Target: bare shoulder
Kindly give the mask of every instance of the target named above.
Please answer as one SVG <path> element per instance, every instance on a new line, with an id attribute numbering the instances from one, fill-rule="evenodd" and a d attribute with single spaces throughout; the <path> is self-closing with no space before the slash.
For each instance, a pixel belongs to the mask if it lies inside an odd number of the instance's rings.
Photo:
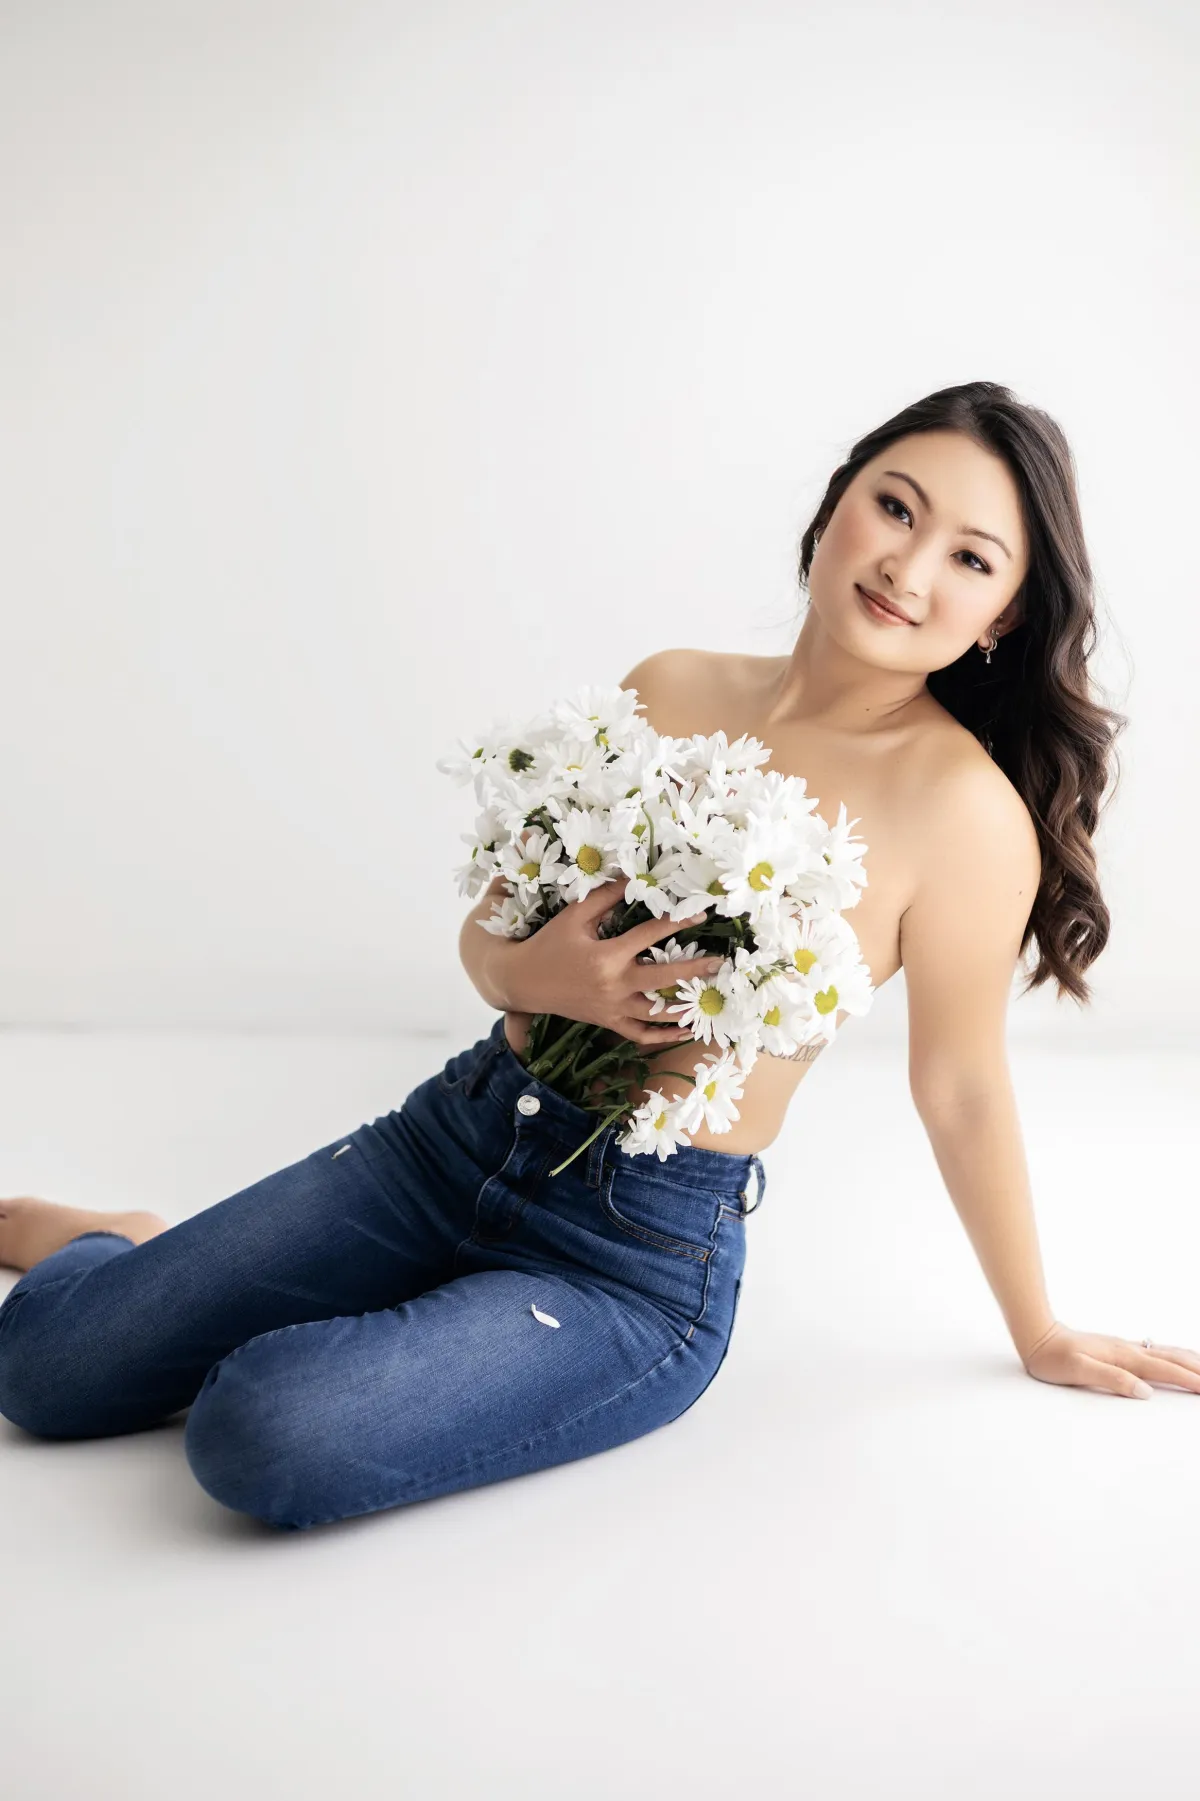
<path id="1" fill-rule="evenodd" d="M 970 731 L 935 702 L 936 714 L 931 715 L 917 741 L 918 803 L 914 810 L 914 826 L 918 834 L 919 866 L 936 879 L 946 870 L 960 867 L 964 858 L 975 858 L 988 846 L 990 864 L 997 856 L 1022 877 L 1042 871 L 1040 841 L 1030 809 L 1017 788 Z"/>
<path id="2" fill-rule="evenodd" d="M 990 804 L 998 809 L 1006 808 L 1014 816 L 1024 815 L 1032 823 L 1026 804 L 1016 787 L 971 731 L 929 696 L 934 710 L 926 720 L 918 739 L 923 770 L 931 795 L 945 805 L 962 804 L 964 800 L 983 801 L 990 796 Z"/>
<path id="3" fill-rule="evenodd" d="M 722 654 L 697 648 L 683 648 L 675 647 L 652 652 L 640 661 L 620 680 L 619 687 L 634 688 L 642 695 L 665 684 L 683 680 L 694 680 L 698 675 L 711 673 Z"/>
<path id="4" fill-rule="evenodd" d="M 648 655 L 625 676 L 619 685 L 638 690 L 642 716 L 652 718 L 663 732 L 685 737 L 698 730 L 717 730 L 708 722 L 715 719 L 728 724 L 754 702 L 756 675 L 760 681 L 768 663 L 779 669 L 787 664 L 788 658 L 768 658 L 694 647 L 671 647 Z"/>

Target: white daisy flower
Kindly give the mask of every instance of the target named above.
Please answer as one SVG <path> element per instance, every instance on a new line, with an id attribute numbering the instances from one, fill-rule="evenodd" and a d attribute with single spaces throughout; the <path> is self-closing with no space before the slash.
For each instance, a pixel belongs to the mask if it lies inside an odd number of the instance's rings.
<path id="1" fill-rule="evenodd" d="M 645 1101 L 632 1113 L 628 1129 L 617 1137 L 616 1142 L 630 1156 L 656 1151 L 661 1162 L 676 1153 L 679 1144 L 687 1142 L 678 1104 L 669 1100 L 659 1090 L 647 1089 Z"/>
<path id="2" fill-rule="evenodd" d="M 644 991 L 644 998 L 651 1003 L 651 1014 L 656 1017 L 668 1004 L 677 1001 L 679 992 L 677 984 L 681 976 L 686 977 L 686 965 L 698 959 L 705 959 L 713 953 L 706 953 L 695 940 L 683 946 L 672 936 L 665 945 L 651 945 L 642 959 L 655 964 L 671 966 L 673 972 L 666 986 Z"/>
<path id="3" fill-rule="evenodd" d="M 564 860 L 555 879 L 558 887 L 569 900 L 581 900 L 594 888 L 623 875 L 619 856 L 620 842 L 612 836 L 609 821 L 603 811 L 585 807 L 567 811 L 559 807 L 558 833 L 564 854 Z"/>
<path id="4" fill-rule="evenodd" d="M 728 1046 L 744 1027 L 748 1011 L 745 1000 L 746 984 L 728 960 L 714 975 L 684 979 L 678 982 L 679 1001 L 666 1010 L 678 1015 L 677 1024 L 691 1031 L 695 1039 L 708 1044 L 714 1040 L 723 1047 Z"/>
<path id="5" fill-rule="evenodd" d="M 539 828 L 531 828 L 497 853 L 497 873 L 501 874 L 510 882 L 520 900 L 540 902 L 542 890 L 556 884 L 564 853 L 562 842 L 557 836 Z"/>
<path id="6" fill-rule="evenodd" d="M 695 1071 L 696 1086 L 679 1099 L 681 1121 L 685 1130 L 691 1132 L 702 1124 L 717 1135 L 729 1131 L 733 1122 L 741 1117 L 735 1102 L 741 1098 L 747 1072 L 739 1068 L 736 1057 L 729 1052 L 716 1058 L 707 1058 Z"/>
<path id="7" fill-rule="evenodd" d="M 479 806 L 468 861 L 454 872 L 461 892 L 476 898 L 499 873 L 509 892 L 496 902 L 484 928 L 510 938 L 528 937 L 567 905 L 607 882 L 621 883 L 627 918 L 683 921 L 703 912 L 721 920 L 722 969 L 714 976 L 688 976 L 686 967 L 715 953 L 702 927 L 686 944 L 674 937 L 642 954 L 648 979 L 665 985 L 644 991 L 654 1016 L 669 1015 L 698 1042 L 715 1045 L 719 1054 L 698 1066 L 693 1090 L 672 1103 L 655 1090 L 643 1106 L 624 1115 L 628 1130 L 618 1141 L 628 1154 L 672 1155 L 693 1126 L 728 1131 L 743 1084 L 762 1049 L 788 1056 L 798 1045 L 832 1037 L 839 1017 L 868 1011 L 875 994 L 855 932 L 842 913 L 856 905 L 867 878 L 861 862 L 867 847 L 851 837 L 844 803 L 832 828 L 821 818 L 803 780 L 769 768 L 770 750 L 749 734 L 730 743 L 724 732 L 678 739 L 656 733 L 642 717 L 637 691 L 588 685 L 530 720 L 495 726 L 477 742 L 464 741 L 436 766 L 461 785 L 473 780 Z M 588 1027 L 589 1036 L 573 1036 L 580 1088 L 550 1044 L 543 1066 L 536 1055 L 527 1067 L 560 1085 L 567 1098 L 588 1105 L 596 1070 L 628 1061 L 628 1044 L 602 1050 L 599 1027 Z M 605 1103 L 609 1119 L 622 1112 Z"/>

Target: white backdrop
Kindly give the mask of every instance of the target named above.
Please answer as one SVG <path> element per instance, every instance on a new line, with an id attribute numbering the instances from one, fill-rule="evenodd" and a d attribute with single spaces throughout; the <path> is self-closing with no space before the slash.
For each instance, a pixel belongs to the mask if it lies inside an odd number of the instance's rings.
<path id="1" fill-rule="evenodd" d="M 616 682 L 644 653 L 673 644 L 786 653 L 797 630 L 796 546 L 829 474 L 856 436 L 934 386 L 999 379 L 1058 418 L 1073 445 L 1099 589 L 1106 697 L 1133 716 L 1099 855 L 1114 926 L 1087 1014 L 1045 991 L 1013 1006 L 1013 1033 L 1194 1039 L 1200 984 L 1190 929 L 1171 932 L 1196 881 L 1195 559 L 1198 264 L 1195 10 L 1179 4 L 843 4 L 445 4 L 9 4 L 0 10 L 2 604 L 0 1022 L 6 1028 L 156 1027 L 435 1033 L 488 1022 L 456 958 L 464 902 L 452 881 L 475 804 L 433 766 L 459 735 L 592 681 Z M 856 1032 L 903 1030 L 902 977 Z"/>

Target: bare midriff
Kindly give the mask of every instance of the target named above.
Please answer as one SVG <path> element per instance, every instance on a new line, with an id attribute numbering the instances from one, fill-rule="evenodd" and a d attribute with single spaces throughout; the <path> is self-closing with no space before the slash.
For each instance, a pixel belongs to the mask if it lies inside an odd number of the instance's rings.
<path id="1" fill-rule="evenodd" d="M 802 778 L 821 818 L 832 825 L 843 802 L 855 836 L 868 845 L 862 863 L 868 879 L 857 902 L 844 916 L 854 929 L 874 988 L 879 989 L 900 968 L 900 918 L 911 896 L 915 869 L 922 757 L 932 741 L 965 732 L 929 695 L 906 710 L 903 722 L 860 733 L 786 722 L 768 723 L 767 711 L 791 659 L 705 651 L 680 651 L 651 687 L 639 687 L 640 717 L 661 734 L 680 737 L 724 731 L 731 743 L 744 733 L 757 738 L 773 753 L 763 768 Z M 833 1046 L 809 1045 L 789 1059 L 760 1052 L 738 1102 L 739 1117 L 724 1134 L 699 1125 L 686 1136 L 696 1147 L 737 1155 L 761 1152 L 778 1137 L 791 1099 L 815 1060 Z M 639 1107 L 651 1085 L 670 1100 L 691 1090 L 693 1073 L 718 1046 L 683 1040 L 662 1050 L 642 1049 L 649 1068 L 645 1086 L 632 1079 L 626 1092 L 631 1106 Z M 511 1012 L 504 1014 L 506 1040 L 519 1055 L 527 1043 L 531 1015 Z M 833 1043 L 849 1015 L 839 1009 Z"/>

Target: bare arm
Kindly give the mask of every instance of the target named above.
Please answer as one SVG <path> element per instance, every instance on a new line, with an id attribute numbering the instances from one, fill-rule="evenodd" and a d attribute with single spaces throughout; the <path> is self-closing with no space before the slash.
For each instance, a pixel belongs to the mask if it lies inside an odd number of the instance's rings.
<path id="1" fill-rule="evenodd" d="M 471 981 L 487 1005 L 501 1012 L 519 1011 L 518 1003 L 512 992 L 514 973 L 514 956 L 522 943 L 485 930 L 480 922 L 491 916 L 495 902 L 507 893 L 507 885 L 502 877 L 496 877 L 464 921 L 459 938 L 460 959 Z"/>
<path id="2" fill-rule="evenodd" d="M 990 768 L 975 765 L 955 772 L 938 802 L 937 839 L 924 854 L 920 889 L 901 920 L 901 954 L 908 994 L 910 1090 L 944 1180 L 1022 1361 L 1054 1322 L 1045 1286 L 1017 1109 L 1007 1064 L 1004 1022 L 1021 939 L 1038 887 L 1042 865 L 1035 828 L 1021 797 Z"/>
<path id="3" fill-rule="evenodd" d="M 976 1101 L 957 1114 L 922 1113 L 922 1118 L 937 1164 L 992 1292 L 1000 1308 L 1017 1353 L 1023 1362 L 1055 1320 L 1046 1289 L 1016 1104 L 1009 1081 L 1003 1081 L 986 1101 Z"/>

